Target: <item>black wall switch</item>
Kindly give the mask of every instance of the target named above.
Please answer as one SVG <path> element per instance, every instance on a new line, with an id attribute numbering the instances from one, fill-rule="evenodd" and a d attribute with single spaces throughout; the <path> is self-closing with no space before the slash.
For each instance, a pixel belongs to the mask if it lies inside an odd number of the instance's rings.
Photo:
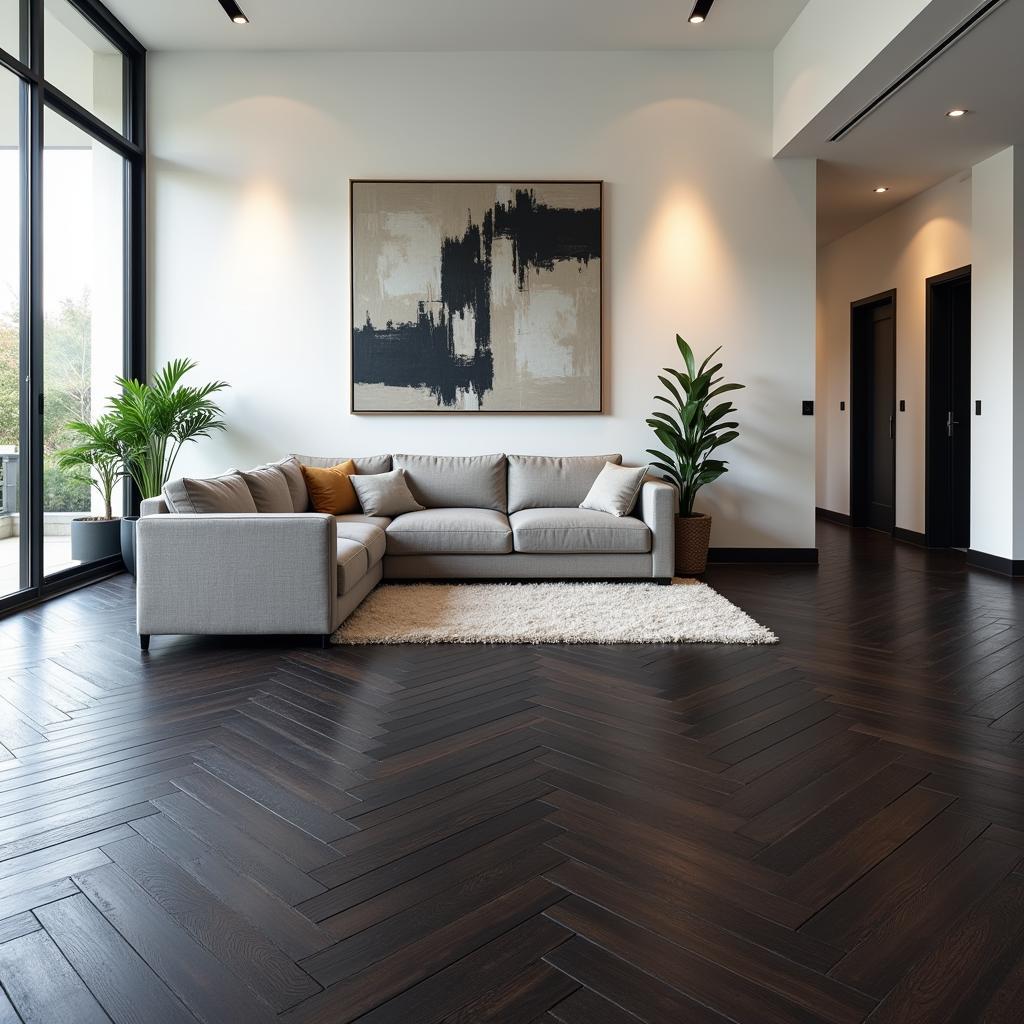
<path id="1" fill-rule="evenodd" d="M 981 411 L 982 405 L 981 400 L 976 400 L 975 405 L 975 415 L 978 416 L 982 415 Z"/>
<path id="2" fill-rule="evenodd" d="M 840 401 L 839 406 L 841 412 L 845 411 L 846 405 L 845 401 Z"/>
<path id="3" fill-rule="evenodd" d="M 812 416 L 814 413 L 814 402 L 806 400 L 802 402 L 802 414 L 806 416 Z"/>
<path id="4" fill-rule="evenodd" d="M 906 404 L 905 400 L 899 400 L 899 412 L 906 412 Z"/>

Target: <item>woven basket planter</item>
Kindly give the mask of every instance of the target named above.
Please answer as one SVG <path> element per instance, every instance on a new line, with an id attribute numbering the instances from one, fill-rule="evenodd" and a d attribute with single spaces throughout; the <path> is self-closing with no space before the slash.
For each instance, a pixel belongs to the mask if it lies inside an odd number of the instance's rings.
<path id="1" fill-rule="evenodd" d="M 675 572 L 677 576 L 691 576 L 703 574 L 706 569 L 712 521 L 712 516 L 695 512 L 692 516 L 677 515 L 675 522 Z"/>

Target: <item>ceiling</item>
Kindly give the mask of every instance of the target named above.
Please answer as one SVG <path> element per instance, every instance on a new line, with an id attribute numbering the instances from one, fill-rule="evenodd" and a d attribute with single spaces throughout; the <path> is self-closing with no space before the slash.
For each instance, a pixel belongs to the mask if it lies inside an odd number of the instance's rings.
<path id="1" fill-rule="evenodd" d="M 955 175 L 968 173 L 972 165 L 1010 145 L 1024 143 L 1024 75 L 1021 71 L 1020 41 L 1024 38 L 1024 0 L 1008 0 L 839 141 L 831 144 L 826 139 L 847 120 L 841 113 L 817 127 L 817 137 L 786 147 L 785 154 L 819 157 L 818 238 L 819 246 L 836 239 L 930 187 Z M 958 106 L 971 112 L 960 119 L 947 118 L 944 112 Z M 885 79 L 878 82 L 872 96 L 895 79 L 891 66 Z M 871 190 L 884 184 L 890 191 L 879 195 Z M 929 49 L 924 40 L 915 57 L 921 56 Z M 900 69 L 911 66 L 912 57 Z"/>
<path id="2" fill-rule="evenodd" d="M 106 0 L 106 6 L 151 50 L 317 50 L 334 51 L 577 50 L 772 49 L 809 0 L 718 0 L 705 24 L 693 27 L 686 21 L 693 4 L 687 0 L 401 0 L 239 0 L 251 24 L 239 27 L 230 22 L 217 0 Z"/>

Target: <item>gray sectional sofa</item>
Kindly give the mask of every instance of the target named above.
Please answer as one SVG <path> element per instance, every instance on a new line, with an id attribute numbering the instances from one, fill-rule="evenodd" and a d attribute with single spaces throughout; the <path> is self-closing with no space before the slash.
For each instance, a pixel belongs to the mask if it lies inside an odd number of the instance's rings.
<path id="1" fill-rule="evenodd" d="M 213 514 L 173 511 L 174 485 L 165 490 L 165 497 L 144 501 L 137 527 L 137 623 L 144 650 L 152 634 L 319 634 L 325 641 L 381 580 L 436 580 L 639 579 L 668 582 L 673 575 L 676 492 L 672 486 L 651 476 L 645 479 L 633 514 L 624 516 L 578 508 L 606 461 L 621 462 L 620 455 L 586 457 L 385 455 L 354 460 L 357 474 L 378 474 L 402 468 L 411 493 L 424 510 L 387 518 L 355 514 L 335 516 L 311 512 L 295 459 L 307 466 L 333 466 L 345 459 L 299 456 L 273 465 L 288 473 L 291 511 L 259 511 L 233 475 L 221 478 L 243 495 L 231 511 Z"/>

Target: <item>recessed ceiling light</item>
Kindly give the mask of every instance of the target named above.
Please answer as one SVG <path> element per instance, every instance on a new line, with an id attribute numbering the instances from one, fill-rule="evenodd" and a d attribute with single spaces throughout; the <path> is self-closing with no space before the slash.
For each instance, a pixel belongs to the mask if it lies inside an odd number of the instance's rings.
<path id="1" fill-rule="evenodd" d="M 221 6 L 233 23 L 241 25 L 249 24 L 249 20 L 236 1 L 237 0 L 219 0 Z"/>
<path id="2" fill-rule="evenodd" d="M 959 118 L 964 116 L 969 112 L 963 108 L 954 108 L 946 112 L 946 116 L 952 118 Z"/>
<path id="3" fill-rule="evenodd" d="M 706 19 L 715 0 L 696 0 L 688 20 L 692 24 L 702 24 Z"/>
<path id="4" fill-rule="evenodd" d="M 873 192 L 880 194 L 889 191 L 889 186 L 879 186 L 874 188 Z"/>

